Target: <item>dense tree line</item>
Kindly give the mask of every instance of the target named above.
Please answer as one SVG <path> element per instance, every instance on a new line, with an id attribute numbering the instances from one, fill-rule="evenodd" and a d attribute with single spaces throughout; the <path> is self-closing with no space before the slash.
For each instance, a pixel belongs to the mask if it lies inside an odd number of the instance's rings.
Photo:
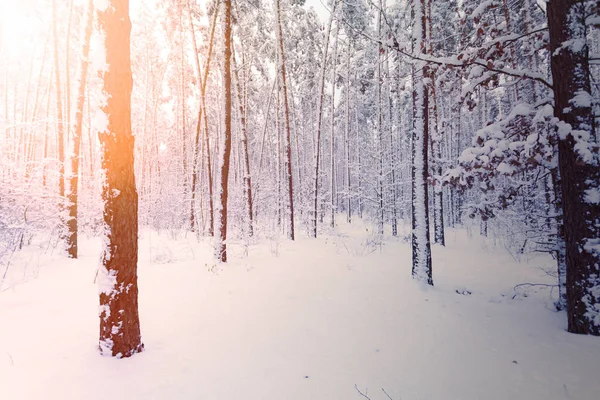
<path id="1" fill-rule="evenodd" d="M 227 243 L 253 240 L 279 231 L 293 240 L 299 234 L 317 237 L 334 229 L 342 217 L 350 224 L 358 218 L 374 221 L 379 236 L 401 234 L 400 226 L 410 226 L 413 253 L 412 270 L 414 278 L 432 286 L 435 276 L 431 258 L 431 240 L 443 246 L 445 228 L 478 222 L 480 234 L 500 239 L 515 256 L 538 251 L 551 252 L 556 260 L 557 308 L 567 310 L 570 332 L 600 335 L 600 170 L 598 149 L 600 105 L 600 18 L 597 1 L 552 0 L 542 4 L 531 0 L 439 1 L 332 0 L 326 5 L 327 21 L 301 0 L 251 1 L 142 0 L 131 12 L 132 32 L 112 19 L 129 22 L 128 0 L 43 0 L 30 45 L 16 48 L 2 38 L 0 109 L 0 258 L 42 235 L 77 258 L 77 235 L 83 232 L 107 236 L 102 281 L 115 284 L 101 295 L 101 304 L 114 311 L 111 299 L 131 305 L 124 320 L 105 310 L 100 332 L 103 343 L 114 342 L 113 354 L 129 355 L 141 349 L 136 301 L 137 231 L 138 225 L 152 229 L 195 232 L 199 237 L 215 237 L 215 257 L 227 261 Z M 125 344 L 112 337 L 113 327 L 129 325 Z"/>

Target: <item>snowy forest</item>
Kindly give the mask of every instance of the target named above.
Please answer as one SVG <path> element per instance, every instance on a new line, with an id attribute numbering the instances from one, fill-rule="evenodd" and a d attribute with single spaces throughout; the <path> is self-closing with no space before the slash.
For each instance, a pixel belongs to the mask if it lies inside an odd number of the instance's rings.
<path id="1" fill-rule="evenodd" d="M 0 0 L 0 399 L 210 398 L 231 399 L 576 399 L 589 400 L 600 397 L 600 89 L 600 3 L 591 0 Z"/>

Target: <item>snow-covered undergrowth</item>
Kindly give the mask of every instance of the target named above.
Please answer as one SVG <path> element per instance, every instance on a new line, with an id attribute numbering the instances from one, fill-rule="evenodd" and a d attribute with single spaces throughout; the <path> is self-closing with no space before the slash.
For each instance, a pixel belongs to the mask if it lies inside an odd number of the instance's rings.
<path id="1" fill-rule="evenodd" d="M 124 361 L 100 357 L 98 351 L 97 289 L 93 283 L 100 250 L 99 240 L 84 240 L 81 260 L 73 261 L 54 254 L 39 256 L 39 276 L 0 292 L 0 399 L 362 399 L 356 388 L 373 399 L 388 399 L 382 388 L 395 400 L 568 399 L 594 400 L 600 392 L 600 339 L 566 333 L 566 316 L 553 311 L 549 288 L 522 288 L 515 297 L 514 286 L 522 282 L 555 283 L 545 270 L 552 267 L 552 260 L 544 255 L 517 265 L 510 255 L 477 237 L 469 238 L 465 231 L 448 230 L 447 248 L 433 246 L 435 288 L 423 287 L 410 279 L 410 246 L 401 239 L 376 238 L 366 226 L 316 239 L 300 238 L 294 243 L 273 237 L 251 245 L 230 243 L 230 264 L 215 264 L 211 245 L 194 237 L 152 232 L 142 232 L 139 263 L 140 319 L 146 351 Z"/>

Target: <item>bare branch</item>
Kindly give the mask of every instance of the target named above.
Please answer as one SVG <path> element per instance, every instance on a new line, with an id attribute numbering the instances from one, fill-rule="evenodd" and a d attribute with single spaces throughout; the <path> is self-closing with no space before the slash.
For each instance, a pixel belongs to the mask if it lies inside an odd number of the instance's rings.
<path id="1" fill-rule="evenodd" d="M 368 397 L 365 393 L 361 392 L 357 385 L 355 383 L 355 388 L 358 393 L 363 397 L 369 400 L 371 400 L 370 397 Z M 366 393 L 366 390 L 365 391 Z"/>
<path id="2" fill-rule="evenodd" d="M 384 394 L 386 395 L 389 400 L 393 400 L 391 396 L 388 394 L 384 388 L 381 389 Z"/>
<path id="3" fill-rule="evenodd" d="M 515 290 L 520 287 L 532 287 L 536 286 L 547 287 L 552 287 L 550 288 L 556 287 L 559 285 L 557 284 L 551 284 L 533 283 L 523 283 L 515 286 L 514 286 L 513 290 Z"/>
<path id="4" fill-rule="evenodd" d="M 356 33 L 373 42 L 379 45 L 395 51 L 404 56 L 416 61 L 424 61 L 433 64 L 446 66 L 465 67 L 472 65 L 477 65 L 482 67 L 489 71 L 517 78 L 534 80 L 542 84 L 552 90 L 554 86 L 549 82 L 540 74 L 536 74 L 525 70 L 521 70 L 506 68 L 501 68 L 491 65 L 484 60 L 476 59 L 469 61 L 462 61 L 444 57 L 431 57 L 421 54 L 413 54 L 408 52 L 402 48 L 394 34 L 392 28 L 390 31 L 393 37 L 393 44 L 386 43 L 379 38 L 374 38 L 362 31 L 355 28 L 343 18 L 338 18 L 338 20 L 347 26 Z M 506 42 L 516 41 L 528 35 L 538 33 L 548 28 L 544 27 L 520 36 L 516 35 L 510 35 L 497 39 L 502 39 Z M 387 26 L 392 27 L 383 13 Z M 325 8 L 332 12 L 326 6 Z"/>

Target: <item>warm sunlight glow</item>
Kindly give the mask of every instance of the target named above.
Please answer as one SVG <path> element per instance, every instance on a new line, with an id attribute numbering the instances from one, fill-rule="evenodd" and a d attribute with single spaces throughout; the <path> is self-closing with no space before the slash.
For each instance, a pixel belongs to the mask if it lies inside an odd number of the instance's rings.
<path id="1" fill-rule="evenodd" d="M 0 50 L 3 54 L 7 54 L 11 58 L 15 57 L 18 58 L 26 57 L 30 53 L 32 48 L 43 34 L 45 24 L 42 17 L 42 13 L 36 8 L 36 1 L 32 0 L 14 1 L 8 1 L 2 0 L 0 3 Z"/>
<path id="2" fill-rule="evenodd" d="M 599 0 L 0 0 L 0 400 L 264 399 L 427 400 L 600 400 L 600 41 Z"/>

